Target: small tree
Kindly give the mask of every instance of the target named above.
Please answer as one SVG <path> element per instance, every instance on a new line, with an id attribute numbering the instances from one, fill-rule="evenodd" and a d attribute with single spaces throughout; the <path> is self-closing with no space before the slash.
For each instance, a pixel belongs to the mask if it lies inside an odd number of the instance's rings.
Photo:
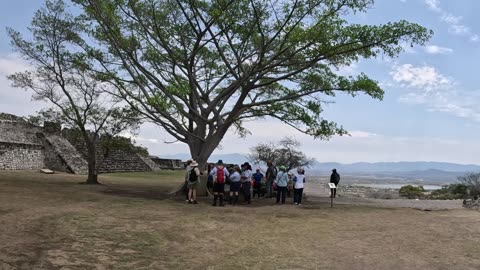
<path id="1" fill-rule="evenodd" d="M 469 190 L 471 196 L 480 196 L 480 173 L 468 173 L 463 176 L 458 177 L 458 181 L 463 184 L 467 186 Z"/>
<path id="2" fill-rule="evenodd" d="M 426 192 L 426 191 L 423 186 L 417 186 L 408 185 L 401 187 L 399 191 L 399 195 L 403 197 L 407 197 L 408 199 L 423 198 L 424 196 L 424 192 Z"/>
<path id="3" fill-rule="evenodd" d="M 301 143 L 293 138 L 287 137 L 276 143 L 261 143 L 251 149 L 251 152 L 249 156 L 249 159 L 256 164 L 264 164 L 270 161 L 277 166 L 282 165 L 286 166 L 288 171 L 296 167 L 309 166 L 314 160 L 313 158 L 309 158 L 303 152 L 299 150 Z"/>
<path id="4" fill-rule="evenodd" d="M 8 32 L 13 48 L 32 64 L 33 69 L 28 71 L 16 73 L 8 77 L 12 82 L 14 87 L 33 90 L 33 100 L 46 100 L 54 105 L 51 110 L 40 113 L 40 118 L 58 118 L 64 124 L 77 130 L 84 142 L 87 150 L 88 173 L 87 184 L 98 184 L 97 144 L 100 137 L 112 137 L 125 130 L 137 128 L 139 123 L 137 114 L 128 107 L 121 107 L 118 99 L 106 94 L 109 86 L 100 82 L 91 71 L 91 63 L 87 61 L 82 49 L 84 42 L 80 34 L 83 27 L 79 19 L 65 12 L 65 4 L 61 1 L 47 1 L 45 7 L 36 12 L 29 29 L 32 36 L 31 42 L 24 39 L 20 33 L 8 27 Z"/>

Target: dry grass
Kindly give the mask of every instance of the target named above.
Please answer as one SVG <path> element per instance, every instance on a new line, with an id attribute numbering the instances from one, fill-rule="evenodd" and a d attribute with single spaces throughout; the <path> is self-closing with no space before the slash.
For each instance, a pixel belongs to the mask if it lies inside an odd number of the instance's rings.
<path id="1" fill-rule="evenodd" d="M 251 206 L 216 208 L 209 206 L 210 201 L 200 199 L 200 205 L 186 205 L 182 197 L 170 198 L 165 194 L 180 182 L 182 172 L 163 172 L 159 174 L 119 174 L 102 176 L 101 181 L 106 186 L 93 186 L 77 185 L 84 177 L 63 174 L 45 175 L 34 172 L 0 172 L 0 269 L 480 269 L 479 247 L 480 213 L 466 210 L 438 211 L 427 212 L 409 209 L 389 209 L 347 205 L 340 205 L 332 209 L 322 203 L 306 203 L 302 208 L 289 205 L 278 206 L 269 201 L 257 201 Z"/>

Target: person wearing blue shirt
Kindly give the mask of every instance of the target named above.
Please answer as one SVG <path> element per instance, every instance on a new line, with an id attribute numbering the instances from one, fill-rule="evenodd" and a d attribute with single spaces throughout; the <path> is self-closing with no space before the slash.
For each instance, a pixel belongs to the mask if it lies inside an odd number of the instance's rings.
<path id="1" fill-rule="evenodd" d="M 258 198 L 260 198 L 261 194 L 261 188 L 262 180 L 264 179 L 264 175 L 260 172 L 260 169 L 256 169 L 256 173 L 253 174 L 252 177 L 254 181 L 253 186 L 253 198 L 255 198 L 255 194 L 258 194 Z"/>
<path id="2" fill-rule="evenodd" d="M 280 171 L 277 175 L 275 182 L 277 186 L 277 193 L 276 204 L 280 203 L 280 197 L 281 199 L 281 203 L 284 204 L 286 199 L 286 195 L 288 182 L 288 175 L 286 171 L 286 167 L 282 165 L 282 166 L 279 167 Z"/>

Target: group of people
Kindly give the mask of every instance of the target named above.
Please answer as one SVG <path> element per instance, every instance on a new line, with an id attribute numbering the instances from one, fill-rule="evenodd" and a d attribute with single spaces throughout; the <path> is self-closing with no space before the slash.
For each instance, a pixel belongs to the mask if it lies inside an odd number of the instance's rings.
<path id="1" fill-rule="evenodd" d="M 291 190 L 293 192 L 293 203 L 296 205 L 301 205 L 303 196 L 303 192 L 306 181 L 305 170 L 300 167 L 296 169 L 296 174 L 291 174 L 284 164 L 276 168 L 272 162 L 267 162 L 267 169 L 265 175 L 257 168 L 253 174 L 251 165 L 247 162 L 239 166 L 235 165 L 226 166 L 221 159 L 215 164 L 209 164 L 207 170 L 208 179 L 207 186 L 213 192 L 213 201 L 212 206 L 225 206 L 225 200 L 231 205 L 238 205 L 239 195 L 243 194 L 245 204 L 250 204 L 253 198 L 257 195 L 258 197 L 273 198 L 276 191 L 276 203 L 285 204 L 287 195 L 290 197 Z M 201 173 L 198 168 L 199 164 L 194 160 L 188 160 L 187 164 L 185 177 L 186 187 L 188 191 L 186 199 L 189 204 L 197 204 L 196 196 Z M 334 168 L 330 181 L 338 185 L 340 177 Z M 225 193 L 225 185 L 229 185 L 229 191 Z M 337 194 L 332 190 L 331 197 Z M 228 200 L 224 199 L 228 193 Z"/>

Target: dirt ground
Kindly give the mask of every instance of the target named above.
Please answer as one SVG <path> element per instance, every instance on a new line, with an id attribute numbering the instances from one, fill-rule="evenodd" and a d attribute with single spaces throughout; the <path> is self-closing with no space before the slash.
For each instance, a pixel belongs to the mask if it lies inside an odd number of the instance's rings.
<path id="1" fill-rule="evenodd" d="M 181 196 L 172 198 L 166 194 L 181 181 L 181 172 L 105 175 L 101 177 L 102 186 L 87 186 L 78 184 L 85 177 L 63 174 L 45 175 L 35 172 L 10 172 L 0 171 L 0 269 L 236 269 L 465 269 L 480 270 L 480 212 L 460 209 L 439 211 L 423 211 L 405 208 L 386 208 L 361 205 L 341 204 L 331 210 L 327 201 L 311 200 L 300 207 L 292 205 L 275 205 L 273 201 L 261 199 L 248 206 L 211 207 L 209 199 L 201 198 L 198 205 L 187 205 Z"/>

